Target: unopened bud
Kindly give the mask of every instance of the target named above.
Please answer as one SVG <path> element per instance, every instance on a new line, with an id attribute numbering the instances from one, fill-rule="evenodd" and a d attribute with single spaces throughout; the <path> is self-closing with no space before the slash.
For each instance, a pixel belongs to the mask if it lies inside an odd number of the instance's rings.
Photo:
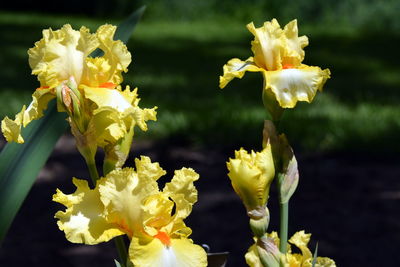
<path id="1" fill-rule="evenodd" d="M 297 187 L 299 180 L 298 164 L 292 149 L 287 140 L 285 135 L 281 135 L 280 138 L 281 150 L 282 170 L 279 175 L 280 193 L 281 198 L 280 201 L 282 203 L 287 203 L 295 191 Z"/>
<path id="2" fill-rule="evenodd" d="M 271 148 L 274 161 L 275 169 L 279 171 L 280 157 L 280 145 L 279 138 L 277 134 L 276 128 L 274 124 L 271 120 L 265 120 L 264 122 L 263 135 L 263 148 L 264 148 L 269 145 L 271 145 Z"/>

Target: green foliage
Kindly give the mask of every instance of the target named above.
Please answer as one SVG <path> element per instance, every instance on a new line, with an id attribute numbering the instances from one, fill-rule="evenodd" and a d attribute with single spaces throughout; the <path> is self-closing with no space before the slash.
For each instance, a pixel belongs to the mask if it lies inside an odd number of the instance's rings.
<path id="1" fill-rule="evenodd" d="M 134 38 L 127 44 L 133 59 L 123 83 L 138 87 L 142 107 L 158 106 L 158 121 L 149 123 L 150 130 L 143 134 L 137 130 L 137 137 L 191 141 L 198 144 L 226 145 L 235 144 L 258 147 L 265 113 L 261 100 L 262 75 L 248 72 L 242 80 L 235 79 L 224 90 L 218 89 L 218 76 L 222 74 L 222 66 L 233 57 L 244 59 L 251 56 L 250 43 L 252 37 L 245 27 L 245 22 L 232 18 L 228 21 L 224 15 L 198 21 L 184 21 L 173 15 L 164 21 L 161 13 L 157 18 L 154 12 L 156 1 L 149 3 L 144 21 L 140 23 Z M 306 49 L 305 64 L 331 69 L 332 78 L 328 80 L 323 92 L 318 93 L 312 104 L 300 103 L 295 110 L 287 110 L 282 121 L 282 130 L 286 132 L 291 143 L 298 149 L 320 151 L 351 150 L 400 151 L 400 144 L 396 141 L 400 128 L 400 108 L 397 104 L 400 100 L 400 68 L 397 61 L 400 55 L 396 45 L 400 40 L 400 36 L 395 34 L 370 32 L 349 25 L 345 27 L 324 27 L 316 23 L 307 25 L 307 21 L 299 19 L 300 34 L 309 35 L 310 44 Z M 40 37 L 41 29 L 49 27 L 57 28 L 67 21 L 77 28 L 81 25 L 87 25 L 93 29 L 99 25 L 100 21 L 79 17 L 29 14 L 21 13 L 0 13 L 0 28 L 3 38 L 0 48 L 4 52 L 0 62 L 3 70 L 0 74 L 0 95 L 8 98 L 1 98 L 0 115 L 14 115 L 23 104 L 29 101 L 32 88 L 36 88 L 37 82 L 29 74 L 26 52 Z M 221 10 L 210 10 L 210 12 L 223 12 L 223 0 L 220 4 Z M 300 7 L 301 1 L 292 5 Z"/>
<path id="2" fill-rule="evenodd" d="M 394 31 L 400 29 L 400 21 L 397 14 L 400 7 L 400 2 L 396 0 L 388 0 L 384 1 L 376 0 L 340 0 L 336 1 L 316 0 L 271 0 L 267 1 L 261 0 L 204 0 L 200 1 L 194 0 L 187 0 L 183 1 L 177 0 L 142 0 L 136 2 L 143 3 L 149 6 L 149 11 L 147 17 L 148 21 L 157 19 L 177 21 L 204 21 L 210 19 L 228 19 L 246 23 L 253 21 L 260 23 L 275 17 L 281 21 L 286 22 L 295 18 L 307 25 L 316 25 L 322 29 L 329 27 L 342 28 L 346 28 L 350 27 L 355 29 L 378 30 L 383 27 Z"/>

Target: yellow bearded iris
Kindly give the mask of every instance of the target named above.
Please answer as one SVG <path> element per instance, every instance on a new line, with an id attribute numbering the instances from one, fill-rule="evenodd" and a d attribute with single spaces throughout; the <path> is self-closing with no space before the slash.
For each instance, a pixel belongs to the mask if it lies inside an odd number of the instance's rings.
<path id="1" fill-rule="evenodd" d="M 282 262 L 279 266 L 279 262 L 277 262 L 277 266 L 292 267 L 312 267 L 313 256 L 310 250 L 307 246 L 310 240 L 311 234 L 307 234 L 303 231 L 299 231 L 292 236 L 289 240 L 289 243 L 296 246 L 302 253 L 292 253 L 290 246 L 288 246 L 288 251 L 285 255 L 279 252 L 278 248 L 280 240 L 276 232 L 272 232 L 271 234 L 265 234 L 265 238 L 267 239 L 269 243 L 267 252 L 271 253 Z M 252 267 L 263 267 L 257 251 L 256 243 L 249 248 L 249 249 L 245 256 L 247 264 Z M 315 267 L 336 267 L 335 263 L 332 259 L 325 257 L 317 257 Z"/>
<path id="2" fill-rule="evenodd" d="M 98 180 L 95 189 L 90 189 L 86 181 L 75 179 L 73 181 L 77 188 L 74 194 L 67 195 L 58 190 L 52 199 L 68 208 L 64 211 L 58 211 L 55 216 L 58 220 L 58 226 L 64 232 L 68 240 L 75 243 L 95 244 L 107 241 L 116 236 L 126 234 L 130 239 L 129 256 L 134 266 L 190 266 L 194 267 L 207 265 L 207 257 L 205 251 L 188 238 L 192 230 L 182 221 L 190 214 L 193 205 L 197 200 L 197 190 L 192 183 L 200 177 L 195 171 L 189 168 L 177 170 L 171 182 L 167 183 L 161 192 L 158 188 L 157 180 L 166 173 L 157 163 L 152 163 L 148 157 L 143 157 L 135 160 L 136 170 L 129 168 L 114 170 L 105 177 Z"/>
<path id="3" fill-rule="evenodd" d="M 323 85 L 330 76 L 329 69 L 322 70 L 321 68 L 302 64 L 305 54 L 303 48 L 308 45 L 308 38 L 305 36 L 298 36 L 297 20 L 291 21 L 282 29 L 275 18 L 270 22 L 265 22 L 263 26 L 256 29 L 253 23 L 247 25 L 248 30 L 256 37 L 251 44 L 254 57 L 250 57 L 245 61 L 235 58 L 230 60 L 223 68 L 224 76 L 220 76 L 219 87 L 224 88 L 233 78 L 242 78 L 246 71 L 259 72 L 263 72 L 264 82 L 264 90 L 273 94 L 279 104 L 282 108 L 294 108 L 298 101 L 312 102 L 317 90 L 322 90 Z"/>
<path id="4" fill-rule="evenodd" d="M 72 29 L 70 25 L 65 25 L 60 29 L 55 31 L 48 29 L 43 31 L 43 38 L 39 41 L 28 51 L 30 68 L 32 68 L 32 74 L 37 75 L 40 85 L 32 95 L 33 100 L 28 107 L 23 107 L 21 112 L 16 115 L 14 121 L 7 117 L 2 122 L 2 131 L 7 141 L 12 142 L 24 143 L 20 128 L 27 126 L 33 120 L 40 119 L 50 100 L 56 97 L 58 110 L 67 112 L 74 135 L 84 143 L 88 143 L 88 139 L 96 145 L 103 147 L 107 145 L 114 144 L 128 133 L 134 125 L 138 125 L 142 130 L 147 130 L 146 121 L 156 119 L 156 108 L 150 109 L 141 109 L 138 105 L 137 89 L 131 91 L 128 86 L 124 91 L 119 84 L 123 81 L 121 72 L 126 72 L 131 60 L 131 56 L 126 47 L 121 41 L 113 39 L 117 27 L 110 25 L 104 25 L 99 27 L 96 33 L 90 33 L 88 29 L 83 27 L 78 31 Z M 101 51 L 103 55 L 98 57 L 90 57 L 97 50 Z"/>

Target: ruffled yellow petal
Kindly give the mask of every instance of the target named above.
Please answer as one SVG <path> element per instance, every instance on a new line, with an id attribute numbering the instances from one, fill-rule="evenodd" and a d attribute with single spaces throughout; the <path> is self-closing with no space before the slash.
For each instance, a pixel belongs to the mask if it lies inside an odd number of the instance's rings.
<path id="1" fill-rule="evenodd" d="M 271 22 L 267 21 L 262 27 L 256 29 L 252 21 L 247 25 L 247 29 L 255 36 L 255 39 L 251 42 L 252 48 L 251 48 L 254 54 L 254 61 L 257 66 L 266 70 L 276 70 L 282 68 L 283 44 L 283 31 L 275 18 Z"/>
<path id="2" fill-rule="evenodd" d="M 38 119 L 43 116 L 43 112 L 47 107 L 49 101 L 55 97 L 50 89 L 37 89 L 32 96 L 32 101 L 28 107 L 23 106 L 22 110 L 16 115 L 14 120 L 12 120 L 7 117 L 4 118 L 2 122 L 2 131 L 7 141 L 9 142 L 13 141 L 19 143 L 24 143 L 24 139 L 21 135 L 21 127 L 25 127 L 33 120 Z"/>
<path id="3" fill-rule="evenodd" d="M 245 72 L 247 71 L 251 71 L 255 72 L 260 71 L 262 70 L 254 64 L 252 56 L 245 61 L 241 61 L 240 59 L 235 58 L 228 61 L 228 63 L 223 66 L 223 76 L 219 76 L 219 86 L 220 88 L 224 88 L 232 79 L 237 78 L 241 78 L 243 77 Z"/>
<path id="4" fill-rule="evenodd" d="M 300 232 L 296 232 L 289 240 L 290 243 L 295 245 L 301 250 L 302 254 L 302 260 L 305 261 L 311 258 L 312 258 L 312 254 L 310 250 L 309 250 L 307 246 L 310 240 L 311 236 L 311 234 L 307 234 L 303 231 L 298 231 Z"/>
<path id="5" fill-rule="evenodd" d="M 85 63 L 85 58 L 96 49 L 98 43 L 93 35 L 90 34 L 88 29 L 84 27 L 81 27 L 80 31 L 73 30 L 69 24 L 65 25 L 59 30 L 54 31 L 49 29 L 43 31 L 43 37 L 40 41 L 36 42 L 34 48 L 29 49 L 29 63 L 32 69 L 32 74 L 37 75 L 42 87 L 43 86 L 54 87 L 73 76 L 79 85 L 81 78 Z"/>
<path id="6" fill-rule="evenodd" d="M 272 90 L 280 106 L 284 108 L 292 108 L 296 106 L 297 101 L 302 101 L 311 102 L 316 94 L 317 90 L 322 90 L 324 84 L 329 77 L 330 79 L 330 73 L 329 69 L 322 70 L 318 67 L 314 67 L 303 65 L 300 68 L 286 69 L 275 71 L 267 71 L 263 72 L 265 81 L 265 86 L 264 90 Z"/>
<path id="7" fill-rule="evenodd" d="M 235 151 L 235 159 L 230 159 L 227 165 L 229 171 L 228 175 L 231 180 L 232 185 L 235 191 L 242 200 L 248 211 L 256 209 L 260 207 L 264 207 L 267 201 L 269 192 L 269 188 L 275 174 L 274 164 L 270 145 L 268 145 L 260 152 L 255 152 L 253 151 L 249 154 L 246 150 L 242 149 Z"/>
<path id="8" fill-rule="evenodd" d="M 122 41 L 118 40 L 114 42 L 114 35 L 116 30 L 116 26 L 106 24 L 99 27 L 96 33 L 96 35 L 100 43 L 99 47 L 104 53 L 104 57 L 107 61 L 110 67 L 110 76 L 107 81 L 111 82 L 115 84 L 119 84 L 123 81 L 121 73 L 122 71 L 127 72 L 127 68 L 131 61 L 131 55 Z"/>
<path id="9" fill-rule="evenodd" d="M 42 86 L 55 87 L 72 76 L 78 84 L 82 84 L 92 87 L 100 87 L 104 84 L 114 84 L 114 87 L 122 82 L 121 71 L 127 72 L 127 67 L 131 61 L 131 56 L 126 47 L 122 42 L 113 40 L 116 27 L 111 25 L 104 25 L 100 27 L 95 34 L 91 34 L 87 28 L 83 27 L 78 31 L 73 30 L 71 26 L 67 24 L 59 30 L 54 31 L 50 29 L 43 31 L 43 37 L 40 41 L 36 42 L 35 46 L 28 51 L 29 57 L 29 62 L 32 69 L 32 74 L 37 75 Z M 90 58 L 91 53 L 97 49 L 101 49 L 104 53 L 101 57 Z"/>
<path id="10" fill-rule="evenodd" d="M 73 182 L 77 188 L 74 194 L 67 195 L 58 190 L 56 194 L 53 197 L 53 201 L 58 202 L 67 207 L 66 212 L 59 211 L 54 215 L 58 220 L 57 224 L 61 230 L 65 232 L 66 238 L 71 242 L 75 243 L 96 244 L 101 242 L 105 242 L 116 236 L 124 234 L 121 230 L 117 229 L 114 224 L 109 223 L 106 219 L 104 211 L 104 206 L 100 199 L 99 191 L 97 189 L 91 190 L 88 186 L 87 181 L 74 178 Z"/>
<path id="11" fill-rule="evenodd" d="M 207 255 L 203 248 L 192 243 L 191 239 L 171 239 L 171 246 L 164 245 L 159 239 L 155 238 L 148 240 L 133 238 L 129 250 L 129 256 L 134 266 L 143 267 L 200 267 L 207 266 Z"/>
<path id="12" fill-rule="evenodd" d="M 96 132 L 98 146 L 104 147 L 109 144 L 115 144 L 119 139 L 123 138 L 134 125 L 138 125 L 143 130 L 147 130 L 146 120 L 156 120 L 156 106 L 152 109 L 142 109 L 138 106 L 137 89 L 130 91 L 129 86 L 128 85 L 124 91 L 120 91 L 116 89 L 100 88 L 95 88 L 83 86 L 85 97 L 93 102 L 96 106 L 93 111 L 93 115 L 91 121 Z"/>
<path id="13" fill-rule="evenodd" d="M 24 140 L 21 134 L 21 129 L 23 122 L 23 116 L 26 109 L 25 104 L 22 109 L 19 113 L 17 113 L 14 120 L 12 120 L 6 116 L 3 120 L 2 119 L 1 126 L 2 132 L 7 142 L 11 142 L 24 143 Z"/>
<path id="14" fill-rule="evenodd" d="M 308 45 L 308 40 L 307 36 L 303 36 L 299 37 L 298 34 L 297 20 L 293 20 L 287 24 L 284 28 L 283 32 L 284 36 L 283 43 L 284 47 L 282 59 L 282 66 L 289 66 L 291 65 L 296 67 L 300 65 L 304 58 L 305 54 L 303 48 Z"/>
<path id="15" fill-rule="evenodd" d="M 191 168 L 182 168 L 181 170 L 177 170 L 171 182 L 167 183 L 164 188 L 163 193 L 169 197 L 175 202 L 176 206 L 176 217 L 182 219 L 186 218 L 192 211 L 192 207 L 197 200 L 198 193 L 193 183 L 195 181 L 199 179 L 199 175 Z"/>
<path id="16" fill-rule="evenodd" d="M 107 215 L 107 220 L 116 224 L 130 236 L 141 233 L 140 232 L 143 227 L 142 222 L 142 204 L 145 198 L 159 192 L 157 182 L 152 179 L 143 179 L 139 178 L 136 172 L 131 168 L 123 168 L 125 169 L 115 170 L 109 173 L 106 177 L 99 180 L 98 182 L 98 186 L 100 194 L 100 198 L 106 209 Z"/>
<path id="17" fill-rule="evenodd" d="M 143 203 L 142 210 L 143 208 L 143 221 L 144 229 L 147 234 L 152 236 L 156 235 L 159 231 L 166 232 L 170 233 L 171 228 L 165 230 L 165 226 L 168 226 L 173 221 L 172 213 L 174 206 L 174 202 L 169 199 L 167 195 L 160 193 L 148 197 Z"/>
<path id="18" fill-rule="evenodd" d="M 156 181 L 162 176 L 166 174 L 166 171 L 161 168 L 158 162 L 151 162 L 150 158 L 145 156 L 141 156 L 140 159 L 136 158 L 135 160 L 135 164 L 137 171 L 137 172 L 139 179 L 144 179 L 142 180 L 148 179 Z"/>

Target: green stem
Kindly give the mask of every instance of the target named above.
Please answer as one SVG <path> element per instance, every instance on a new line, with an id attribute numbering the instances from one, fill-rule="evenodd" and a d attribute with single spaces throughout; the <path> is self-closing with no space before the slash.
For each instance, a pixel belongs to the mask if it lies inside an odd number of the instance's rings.
<path id="1" fill-rule="evenodd" d="M 289 206 L 289 202 L 285 202 L 287 203 L 280 203 L 280 231 L 279 236 L 280 240 L 280 244 L 279 248 L 281 253 L 286 254 L 287 250 L 288 230 L 288 224 Z"/>
<path id="2" fill-rule="evenodd" d="M 121 266 L 124 267 L 126 266 L 127 256 L 127 249 L 124 241 L 123 236 L 118 236 L 114 238 L 114 241 L 117 249 L 120 261 Z M 99 176 L 94 157 L 90 159 L 86 159 L 86 161 L 89 171 L 92 182 L 94 186 L 96 186 L 96 182 L 99 178 Z"/>
<path id="3" fill-rule="evenodd" d="M 86 159 L 86 163 L 88 167 L 90 175 L 93 185 L 94 186 L 96 186 L 96 182 L 99 178 L 99 176 L 96 165 L 94 158 L 92 159 Z"/>

